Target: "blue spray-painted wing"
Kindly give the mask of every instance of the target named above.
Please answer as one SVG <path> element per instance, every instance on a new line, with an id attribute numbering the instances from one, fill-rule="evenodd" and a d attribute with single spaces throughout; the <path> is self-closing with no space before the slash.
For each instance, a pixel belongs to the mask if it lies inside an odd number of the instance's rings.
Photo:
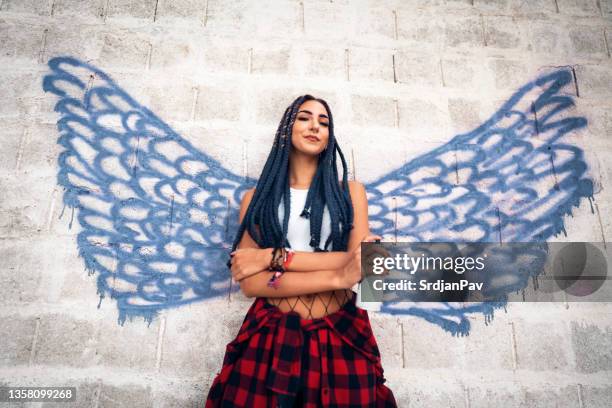
<path id="1" fill-rule="evenodd" d="M 387 238 L 413 242 L 542 242 L 564 230 L 564 216 L 570 214 L 573 206 L 578 206 L 581 198 L 593 196 L 593 182 L 585 175 L 587 167 L 581 149 L 563 139 L 571 132 L 586 126 L 586 119 L 575 115 L 572 93 L 572 73 L 566 70 L 559 70 L 543 76 L 523 86 L 487 121 L 471 132 L 457 135 L 444 145 L 409 162 L 377 180 L 366 185 L 370 208 L 370 223 L 372 231 Z M 420 316 L 454 333 L 466 334 L 470 328 L 465 313 L 482 312 L 490 318 L 495 307 L 504 306 L 504 302 L 464 306 L 448 303 L 389 303 L 383 305 L 381 312 L 411 314 Z M 496 280 L 504 285 L 498 290 L 508 293 L 524 288 L 533 269 L 501 268 L 496 269 Z"/>
<path id="2" fill-rule="evenodd" d="M 107 295 L 117 299 L 121 324 L 129 317 L 140 315 L 150 322 L 160 309 L 176 306 L 228 293 L 231 278 L 226 266 L 228 252 L 237 228 L 239 202 L 243 194 L 255 181 L 239 176 L 224 168 L 219 162 L 195 148 L 149 110 L 135 101 L 104 73 L 92 66 L 72 58 L 53 58 L 49 63 L 52 72 L 44 78 L 43 89 L 60 97 L 55 109 L 61 116 L 57 126 L 61 135 L 57 141 L 65 148 L 59 158 L 58 183 L 65 188 L 64 204 L 72 208 L 79 207 L 78 220 L 83 230 L 77 236 L 79 255 L 83 257 L 87 271 L 98 272 L 98 292 L 101 298 Z"/>

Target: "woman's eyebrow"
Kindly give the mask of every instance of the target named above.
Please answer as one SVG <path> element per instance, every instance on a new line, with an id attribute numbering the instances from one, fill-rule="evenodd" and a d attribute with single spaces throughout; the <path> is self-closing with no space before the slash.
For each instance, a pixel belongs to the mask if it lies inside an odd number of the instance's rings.
<path id="1" fill-rule="evenodd" d="M 300 110 L 298 113 L 302 112 L 307 113 L 312 115 L 312 112 L 311 112 L 307 110 Z M 327 118 L 328 120 L 328 116 L 324 114 L 320 114 L 319 117 Z"/>

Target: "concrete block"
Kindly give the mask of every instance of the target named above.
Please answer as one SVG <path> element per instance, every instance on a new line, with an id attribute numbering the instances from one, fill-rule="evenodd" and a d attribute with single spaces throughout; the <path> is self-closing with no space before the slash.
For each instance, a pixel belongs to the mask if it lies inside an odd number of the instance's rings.
<path id="1" fill-rule="evenodd" d="M 109 2 L 107 14 L 107 18 L 111 19 L 114 18 L 123 18 L 128 17 L 144 19 L 153 19 L 155 11 L 155 7 L 158 2 L 157 0 L 113 0 Z"/>
<path id="2" fill-rule="evenodd" d="M 356 48 L 349 49 L 349 81 L 371 80 L 376 81 L 394 81 L 393 70 L 393 54 L 389 51 L 383 50 Z"/>
<path id="3" fill-rule="evenodd" d="M 105 0 L 96 0 L 85 2 L 78 0 L 54 0 L 52 8 L 53 16 L 74 16 L 80 18 L 103 18 L 104 16 Z"/>
<path id="4" fill-rule="evenodd" d="M 441 59 L 441 74 L 444 87 L 469 89 L 476 86 L 476 75 L 477 71 L 474 66 L 478 64 L 478 61 L 461 58 L 456 58 L 446 57 Z M 482 84 L 482 79 L 478 77 L 478 85 Z"/>
<path id="5" fill-rule="evenodd" d="M 3 340 L 0 343 L 0 365 L 8 367 L 27 364 L 29 360 L 36 326 L 36 319 L 32 317 L 23 318 L 17 315 L 4 315 L 0 321 L 0 336 Z M 3 291 L 7 287 L 3 285 Z M 4 275 L 4 269 L 2 275 Z"/>
<path id="6" fill-rule="evenodd" d="M 142 36 L 138 32 L 130 30 L 113 30 L 105 32 L 102 38 L 102 47 L 100 51 L 100 60 L 109 65 L 128 67 L 135 69 L 141 70 L 146 67 L 152 46 L 150 41 Z"/>
<path id="7" fill-rule="evenodd" d="M 449 117 L 448 108 L 446 100 L 432 101 L 423 99 L 411 98 L 402 98 L 398 100 L 399 128 L 409 134 L 418 135 L 419 139 L 431 141 L 445 139 L 449 137 L 448 133 Z"/>
<path id="8" fill-rule="evenodd" d="M 156 38 L 152 45 L 150 66 L 153 68 L 171 69 L 175 71 L 179 71 L 198 66 L 198 62 L 202 59 L 200 54 L 201 48 L 195 44 L 190 38 L 186 38 L 182 36 L 178 38 L 173 36 L 171 32 L 165 32 Z"/>
<path id="9" fill-rule="evenodd" d="M 609 86 L 612 82 L 612 69 L 604 65 L 594 64 L 577 65 L 575 68 L 576 79 L 580 97 L 597 99 L 600 98 L 608 98 L 612 93 L 612 87 Z"/>
<path id="10" fill-rule="evenodd" d="M 118 324 L 116 319 L 102 319 L 99 324 L 98 330 L 99 336 L 96 342 L 96 356 L 99 360 L 99 364 L 110 367 L 120 367 L 128 369 L 145 370 L 154 370 L 156 365 L 156 354 L 158 342 L 160 319 L 154 319 L 150 326 L 142 319 L 129 320 L 122 326 Z"/>
<path id="11" fill-rule="evenodd" d="M 354 37 L 356 23 L 355 20 L 354 9 L 347 4 L 341 4 L 334 2 L 304 2 L 304 31 L 308 38 L 325 40 L 326 43 L 331 40 L 349 39 Z"/>
<path id="12" fill-rule="evenodd" d="M 261 48 L 254 48 L 252 55 L 252 67 L 251 72 L 254 74 L 287 74 L 289 69 L 290 49 L 286 47 L 278 48 L 263 47 Z"/>
<path id="13" fill-rule="evenodd" d="M 442 43 L 444 38 L 444 22 L 436 13 L 417 13 L 411 8 L 399 8 L 397 11 L 397 21 L 398 39 L 404 41 L 409 41 L 410 43 L 420 47 L 426 46 L 431 47 Z"/>
<path id="14" fill-rule="evenodd" d="M 21 135 L 19 141 L 22 147 L 21 157 L 18 170 L 26 173 L 32 176 L 44 177 L 48 177 L 56 174 L 58 167 L 58 157 L 63 147 L 57 143 L 57 137 L 59 137 L 59 132 L 55 123 L 33 123 L 25 129 L 25 133 Z"/>
<path id="15" fill-rule="evenodd" d="M 251 32 L 256 29 L 252 11 L 250 7 L 250 3 L 244 0 L 237 0 L 229 3 L 222 0 L 209 0 L 207 4 L 205 26 L 207 30 L 211 30 L 211 32 L 220 34 L 224 33 Z"/>
<path id="16" fill-rule="evenodd" d="M 525 81 L 528 76 L 528 71 L 527 64 L 522 61 L 517 61 L 502 59 L 494 59 L 488 62 L 488 66 L 493 72 L 495 82 L 495 86 L 499 89 L 506 89 L 513 90 L 521 86 Z"/>
<path id="17" fill-rule="evenodd" d="M 427 369 L 456 368 L 460 369 L 465 367 L 465 361 L 466 349 L 469 338 L 465 337 L 454 337 L 449 334 L 439 327 L 428 322 L 423 319 L 410 317 L 400 319 L 403 326 L 404 340 L 404 366 L 412 369 L 416 368 Z"/>
<path id="18" fill-rule="evenodd" d="M 34 0 L 6 0 L 1 3 L 0 11 L 7 11 L 17 13 L 30 13 L 43 16 L 47 16 L 50 15 L 50 3 L 46 1 Z"/>
<path id="19" fill-rule="evenodd" d="M 100 393 L 97 406 L 101 408 L 109 408 L 113 407 L 128 408 L 144 408 L 153 406 L 152 390 L 150 386 L 145 387 L 133 384 L 121 386 L 117 386 L 108 384 L 103 384 Z"/>
<path id="20" fill-rule="evenodd" d="M 407 52 L 399 51 L 395 56 L 395 69 L 397 82 L 402 83 L 418 84 L 419 85 L 436 87 L 442 84 L 440 60 L 434 55 L 424 56 L 426 55 L 418 56 Z"/>
<path id="21" fill-rule="evenodd" d="M 162 20 L 166 18 L 174 18 L 196 20 L 203 22 L 204 20 L 205 7 L 203 2 L 196 0 L 160 0 L 157 6 L 156 20 Z"/>
<path id="22" fill-rule="evenodd" d="M 509 13 L 515 15 L 539 14 L 543 15 L 556 12 L 555 4 L 554 1 L 546 0 L 533 0 L 528 2 L 519 0 L 474 0 L 474 8 L 493 14 L 496 13 Z"/>
<path id="23" fill-rule="evenodd" d="M 444 36 L 444 44 L 446 48 L 457 47 L 462 47 L 479 48 L 484 46 L 483 24 L 480 18 L 476 17 L 466 17 L 452 18 L 448 17 L 445 21 Z"/>
<path id="24" fill-rule="evenodd" d="M 204 69 L 211 72 L 229 72 L 246 73 L 248 69 L 249 52 L 248 48 L 226 44 L 218 44 L 210 43 L 203 46 Z"/>
<path id="25" fill-rule="evenodd" d="M 572 49 L 568 33 L 569 29 L 562 24 L 545 21 L 534 20 L 529 22 L 529 47 L 535 52 L 544 56 L 549 54 L 558 55 L 562 55 L 566 54 Z"/>
<path id="26" fill-rule="evenodd" d="M 601 16 L 601 12 L 598 5 L 599 1 L 597 0 L 556 0 L 557 2 L 559 13 L 562 14 L 574 16 Z"/>
<path id="27" fill-rule="evenodd" d="M 303 68 L 304 70 L 304 75 L 310 77 L 322 77 L 336 79 L 346 79 L 345 49 L 336 48 L 319 48 L 309 47 L 304 49 L 304 53 L 306 61 Z"/>
<path id="28" fill-rule="evenodd" d="M 192 82 L 181 77 L 176 77 L 172 83 L 161 81 L 156 77 L 151 75 L 135 78 L 131 75 L 122 77 L 121 83 L 135 87 L 130 94 L 151 110 L 164 121 L 185 121 L 191 119 L 196 85 Z M 206 100 L 206 94 L 199 92 L 198 97 Z"/>
<path id="29" fill-rule="evenodd" d="M 195 148 L 218 161 L 226 168 L 239 175 L 244 175 L 244 169 L 243 146 L 245 142 L 246 135 L 241 130 L 231 126 L 226 128 L 222 128 L 201 126 L 193 126 L 181 133 Z M 271 147 L 272 142 L 271 139 L 268 147 Z"/>
<path id="30" fill-rule="evenodd" d="M 584 407 L 595 408 L 607 408 L 610 404 L 610 397 L 612 394 L 612 386 L 593 386 L 587 385 L 582 388 L 583 401 Z"/>
<path id="31" fill-rule="evenodd" d="M 494 371 L 507 370 L 512 370 L 513 366 L 512 334 L 511 327 L 508 323 L 508 316 L 504 315 L 503 311 L 497 311 L 493 320 L 486 323 L 484 317 L 470 316 L 470 332 L 468 337 L 466 338 L 463 358 L 466 370 L 490 370 Z"/>
<path id="32" fill-rule="evenodd" d="M 42 48 L 44 32 L 44 27 L 37 24 L 32 24 L 24 22 L 18 23 L 16 21 L 0 18 L 0 58 L 10 60 L 11 65 L 18 62 L 25 61 L 32 63 L 38 60 Z"/>
<path id="33" fill-rule="evenodd" d="M 108 48 L 110 44 L 105 44 L 104 34 L 97 27 L 91 26 L 82 26 L 76 31 L 72 27 L 56 24 L 50 26 L 46 35 L 44 52 L 42 60 L 46 64 L 52 57 L 63 56 L 71 56 L 86 61 L 95 61 L 101 57 L 101 50 L 105 45 L 107 49 L 106 54 L 108 56 L 109 52 Z M 106 63 L 111 63 L 111 61 L 103 61 Z M 129 55 L 124 57 L 129 59 Z"/>
<path id="34" fill-rule="evenodd" d="M 523 43 L 522 39 L 526 37 L 525 33 L 526 29 L 520 22 L 513 18 L 507 17 L 486 17 L 484 20 L 484 40 L 487 47 L 491 47 L 503 49 L 516 49 L 514 50 L 524 49 Z"/>
<path id="35" fill-rule="evenodd" d="M 528 369 L 537 371 L 550 370 L 568 371 L 573 368 L 570 355 L 569 334 L 567 328 L 557 320 L 550 323 L 533 323 L 519 319 L 515 319 L 514 324 L 516 345 L 517 365 L 519 369 Z"/>
<path id="36" fill-rule="evenodd" d="M 391 316 L 387 316 L 377 313 L 370 313 L 369 317 L 372 329 L 380 351 L 383 369 L 392 368 L 402 368 L 402 338 L 401 327 L 397 319 Z"/>
<path id="37" fill-rule="evenodd" d="M 579 406 L 577 387 L 572 385 L 566 386 L 548 386 L 535 388 L 529 387 L 522 387 L 517 384 L 507 383 L 496 386 L 482 386 L 470 387 L 468 390 L 469 399 L 471 408 L 487 407 L 494 406 L 502 406 L 528 408 L 553 408 L 563 406 Z"/>
<path id="38" fill-rule="evenodd" d="M 284 89 L 268 89 L 266 92 L 266 98 L 258 99 L 255 103 L 255 116 L 258 123 L 265 124 L 273 124 L 276 128 L 280 122 L 286 109 L 299 95 L 292 90 Z"/>
<path id="39" fill-rule="evenodd" d="M 24 125 L 20 120 L 12 118 L 8 118 L 4 119 L 0 119 L 0 127 L 3 131 L 0 135 L 0 144 L 4 147 L 0 152 L 0 171 L 4 174 L 9 174 L 15 171 L 18 161 L 22 162 L 19 157 L 21 153 L 20 151 L 26 129 Z"/>
<path id="40" fill-rule="evenodd" d="M 356 35 L 378 41 L 386 41 L 395 38 L 395 15 L 391 9 L 387 7 L 383 8 L 376 8 L 362 7 L 358 12 L 358 21 L 360 22 L 356 27 Z"/>
<path id="41" fill-rule="evenodd" d="M 240 108 L 242 100 L 240 89 L 229 87 L 224 88 L 200 86 L 198 89 L 198 99 L 196 105 L 196 112 L 195 119 L 200 120 L 220 119 L 236 121 L 240 119 Z"/>
<path id="42" fill-rule="evenodd" d="M 450 98 L 448 102 L 448 108 L 450 115 L 452 125 L 455 132 L 460 133 L 470 131 L 479 126 L 481 122 L 481 118 L 479 113 L 481 109 L 481 105 L 479 100 L 473 100 L 465 98 Z"/>
<path id="43" fill-rule="evenodd" d="M 264 0 L 259 2 L 250 12 L 251 17 L 254 24 L 254 33 L 260 38 L 290 38 L 302 34 L 302 5 L 298 2 L 291 1 L 287 2 L 279 2 L 275 0 Z"/>
<path id="44" fill-rule="evenodd" d="M 97 355 L 97 338 L 99 338 L 99 329 L 92 320 L 76 319 L 66 315 L 56 314 L 45 314 L 40 317 L 40 325 L 34 359 L 34 364 L 53 365 L 62 365 L 78 367 L 96 366 L 100 364 L 101 357 Z"/>
<path id="45" fill-rule="evenodd" d="M 442 407 L 453 408 L 462 408 L 465 406 L 463 389 L 459 386 L 454 384 L 450 384 L 442 386 L 433 385 L 420 387 L 417 389 L 411 384 L 406 386 L 410 391 L 406 393 L 400 392 L 397 401 L 399 407 L 422 408 Z M 393 390 L 395 396 L 397 387 Z"/>
<path id="46" fill-rule="evenodd" d="M 352 120 L 352 124 L 363 126 L 378 126 L 395 127 L 395 111 L 396 103 L 392 98 L 375 96 L 353 95 L 351 98 L 351 104 L 353 113 Z"/>
<path id="47" fill-rule="evenodd" d="M 207 301 L 205 308 L 198 308 L 192 313 L 173 314 L 167 319 L 161 370 L 166 374 L 180 376 L 196 376 L 203 372 L 208 373 L 218 373 L 221 369 L 227 344 L 235 338 L 247 312 L 249 306 L 241 302 L 229 302 L 223 300 Z"/>
<path id="48" fill-rule="evenodd" d="M 0 302 L 5 304 L 26 303 L 34 301 L 39 298 L 39 289 L 43 280 L 43 272 L 51 265 L 47 262 L 52 256 L 42 256 L 36 252 L 46 246 L 39 241 L 31 240 L 6 239 L 2 241 L 2 248 L 0 251 L 2 262 L 2 273 L 0 276 L 0 280 L 3 290 L 3 295 Z"/>
<path id="49" fill-rule="evenodd" d="M 585 323 L 571 322 L 572 338 L 572 343 L 576 359 L 576 364 L 578 371 L 586 373 L 593 373 L 601 371 L 608 371 L 612 370 L 612 328 L 609 326 L 604 328 Z"/>
<path id="50" fill-rule="evenodd" d="M 598 27 L 582 26 L 574 26 L 569 30 L 569 35 L 572 47 L 572 51 L 575 55 L 596 58 L 603 58 L 607 57 L 607 52 L 604 37 L 605 34 L 602 28 Z"/>
<path id="51" fill-rule="evenodd" d="M 13 236 L 31 233 L 39 231 L 45 224 L 49 208 L 49 201 L 56 183 L 55 176 L 41 177 L 29 177 L 22 172 L 18 177 L 6 176 L 0 178 L 0 187 L 4 193 L 3 199 L 0 203 L 0 212 L 3 216 L 0 222 L 0 234 Z M 28 185 L 28 196 L 24 199 L 23 185 Z M 33 201 L 31 197 L 37 197 Z"/>

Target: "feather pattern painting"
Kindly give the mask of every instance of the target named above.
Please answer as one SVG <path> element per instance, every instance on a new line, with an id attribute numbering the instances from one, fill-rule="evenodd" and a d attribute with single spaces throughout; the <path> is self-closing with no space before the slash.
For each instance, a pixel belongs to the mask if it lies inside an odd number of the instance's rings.
<path id="1" fill-rule="evenodd" d="M 256 180 L 237 174 L 207 153 L 199 150 L 151 111 L 129 95 L 102 70 L 71 57 L 60 57 L 49 60 L 50 72 L 43 79 L 43 90 L 57 96 L 59 143 L 64 149 L 59 157 L 58 183 L 64 188 L 63 204 L 72 210 L 70 228 L 75 214 L 80 228 L 77 237 L 78 250 L 88 272 L 96 275 L 99 299 L 109 296 L 117 302 L 120 324 L 138 315 L 151 322 L 159 311 L 226 295 L 234 290 L 226 264 L 233 239 L 238 227 L 238 207 L 245 192 L 256 184 Z M 571 90 L 572 76 L 567 69 L 558 69 L 539 77 L 518 89 L 490 118 L 472 131 L 454 136 L 442 146 L 398 166 L 395 170 L 364 183 L 368 195 L 371 231 L 389 240 L 405 240 L 413 242 L 543 242 L 564 230 L 565 217 L 586 198 L 592 199 L 593 191 L 582 149 L 568 141 L 567 135 L 586 127 L 586 119 L 576 114 Z M 488 316 L 505 302 L 463 305 L 450 303 L 389 303 L 382 304 L 381 313 L 416 315 L 455 334 L 469 333 L 469 313 L 483 313 Z M 519 276 L 504 290 L 515 291 L 525 286 L 528 276 Z M 504 269 L 503 274 L 517 273 Z"/>

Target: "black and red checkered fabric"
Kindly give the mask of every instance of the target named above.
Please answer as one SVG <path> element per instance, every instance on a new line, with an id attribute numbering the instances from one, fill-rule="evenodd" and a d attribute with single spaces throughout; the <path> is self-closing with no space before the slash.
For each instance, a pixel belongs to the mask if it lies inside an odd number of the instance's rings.
<path id="1" fill-rule="evenodd" d="M 303 319 L 295 312 L 284 313 L 263 298 L 257 298 L 250 308 L 236 338 L 227 345 L 222 368 L 214 380 L 208 395 L 205 407 L 343 407 L 397 407 L 396 401 L 390 389 L 385 386 L 379 351 L 371 329 L 367 311 L 356 307 L 354 295 L 341 309 L 325 317 L 316 319 Z"/>

